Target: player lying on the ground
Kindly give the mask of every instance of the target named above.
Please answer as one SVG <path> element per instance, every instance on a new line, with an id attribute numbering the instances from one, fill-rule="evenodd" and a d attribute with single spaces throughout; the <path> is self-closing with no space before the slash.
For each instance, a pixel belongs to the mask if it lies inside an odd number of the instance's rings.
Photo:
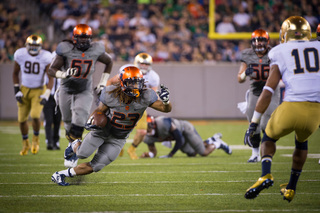
<path id="1" fill-rule="evenodd" d="M 149 146 L 149 152 L 144 152 L 141 156 L 141 158 L 152 158 L 157 155 L 157 151 L 154 143 L 157 142 L 170 141 L 175 140 L 175 144 L 173 148 L 168 155 L 160 156 L 160 158 L 170 158 L 179 150 L 191 157 L 198 154 L 202 156 L 206 156 L 213 152 L 216 149 L 220 149 L 224 150 L 228 154 L 232 154 L 232 150 L 225 142 L 221 140 L 222 135 L 221 133 L 217 133 L 207 139 L 208 140 L 203 141 L 193 125 L 189 122 L 184 120 L 180 120 L 168 117 L 160 116 L 156 118 L 152 116 L 148 116 L 147 120 L 148 122 L 148 127 L 147 134 L 144 139 L 144 142 Z"/>

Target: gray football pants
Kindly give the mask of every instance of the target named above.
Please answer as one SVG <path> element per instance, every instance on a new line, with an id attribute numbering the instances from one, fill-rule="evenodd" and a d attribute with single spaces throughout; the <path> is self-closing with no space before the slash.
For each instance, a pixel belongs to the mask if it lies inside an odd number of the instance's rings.
<path id="1" fill-rule="evenodd" d="M 186 121 L 184 121 L 183 124 L 184 129 L 182 134 L 185 140 L 185 142 L 183 146 L 182 146 L 180 150 L 184 153 L 191 155 L 195 152 L 201 155 L 203 155 L 205 150 L 205 145 L 204 147 L 203 141 L 201 137 L 198 133 L 194 127 L 190 122 Z"/>
<path id="2" fill-rule="evenodd" d="M 94 172 L 98 172 L 99 171 L 106 166 L 116 159 L 119 155 L 121 150 L 126 143 L 126 139 L 119 139 L 115 138 L 111 135 L 107 136 L 101 131 L 90 131 L 84 138 L 81 144 L 76 153 L 80 159 L 84 159 L 89 157 L 97 150 L 93 158 L 90 163 L 92 167 Z"/>
<path id="3" fill-rule="evenodd" d="M 64 89 L 60 87 L 59 94 L 59 106 L 61 111 L 62 119 L 64 123 L 64 126 L 67 131 L 70 131 L 71 125 L 71 123 L 76 125 L 80 127 L 84 127 L 87 120 L 88 120 L 93 100 L 93 95 L 91 91 L 87 90 L 81 93 L 77 94 L 69 94 L 63 90 Z"/>

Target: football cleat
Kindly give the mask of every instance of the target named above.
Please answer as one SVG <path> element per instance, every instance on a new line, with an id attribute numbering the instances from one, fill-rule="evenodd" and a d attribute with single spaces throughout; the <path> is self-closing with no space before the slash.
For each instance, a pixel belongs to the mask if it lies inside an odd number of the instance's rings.
<path id="1" fill-rule="evenodd" d="M 20 155 L 25 156 L 23 155 L 27 155 L 30 148 L 29 139 L 26 139 L 22 141 L 23 147 L 21 151 L 20 150 Z"/>
<path id="2" fill-rule="evenodd" d="M 272 175 L 270 173 L 264 176 L 259 178 L 257 182 L 248 189 L 247 190 L 245 194 L 245 198 L 248 199 L 253 199 L 257 197 L 262 190 L 268 188 L 273 185 L 274 180 Z"/>
<path id="3" fill-rule="evenodd" d="M 281 184 L 280 187 L 281 187 L 280 192 L 282 196 L 283 194 L 283 200 L 288 200 L 286 201 L 291 202 L 293 200 L 295 193 L 296 192 L 292 189 L 287 189 L 286 186 L 287 188 L 287 184 Z"/>
<path id="4" fill-rule="evenodd" d="M 138 156 L 136 154 L 136 148 L 131 145 L 128 149 L 127 152 L 132 160 L 134 160 L 138 159 Z"/>
<path id="5" fill-rule="evenodd" d="M 51 180 L 55 183 L 56 183 L 61 186 L 67 186 L 70 184 L 65 182 L 65 178 L 66 176 L 62 174 L 60 174 L 57 172 L 56 172 L 51 176 Z"/>
<path id="6" fill-rule="evenodd" d="M 33 154 L 37 154 L 39 150 L 39 146 L 40 142 L 39 136 L 37 136 L 33 135 L 32 141 L 31 152 Z"/>
<path id="7" fill-rule="evenodd" d="M 64 166 L 67 168 L 72 168 L 77 166 L 78 158 L 76 154 L 76 153 L 73 152 L 72 147 L 70 144 L 65 150 L 64 157 L 65 158 L 64 162 Z"/>
<path id="8" fill-rule="evenodd" d="M 260 162 L 261 158 L 259 155 L 252 155 L 248 160 L 247 162 L 249 163 L 253 163 Z"/>
<path id="9" fill-rule="evenodd" d="M 221 145 L 220 145 L 219 149 L 221 149 L 227 153 L 227 154 L 231 155 L 232 153 L 232 149 L 228 146 L 229 145 L 220 139 L 219 140 L 221 141 Z"/>
<path id="10" fill-rule="evenodd" d="M 215 133 L 213 136 L 214 139 L 217 140 L 222 138 L 222 133 Z"/>

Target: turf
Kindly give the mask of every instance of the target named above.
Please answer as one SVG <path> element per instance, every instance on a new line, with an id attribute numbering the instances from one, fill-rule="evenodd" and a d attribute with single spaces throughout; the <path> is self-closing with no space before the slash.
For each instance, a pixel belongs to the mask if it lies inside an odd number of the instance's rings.
<path id="1" fill-rule="evenodd" d="M 278 148 L 272 164 L 272 173 L 275 179 L 274 186 L 261 192 L 257 199 L 249 200 L 244 199 L 245 190 L 257 180 L 261 173 L 261 163 L 250 164 L 246 163 L 251 154 L 251 150 L 243 145 L 243 137 L 248 123 L 244 121 L 192 121 L 201 136 L 205 139 L 220 131 L 223 135 L 223 140 L 230 144 L 233 149 L 233 155 L 228 155 L 221 150 L 217 150 L 207 157 L 188 157 L 179 151 L 172 159 L 145 159 L 131 160 L 126 152 L 123 157 L 119 157 L 111 164 L 99 172 L 83 177 L 70 178 L 66 179 L 73 185 L 66 187 L 59 186 L 51 182 L 51 175 L 56 171 L 64 169 L 63 164 L 63 152 L 67 144 L 66 138 L 61 139 L 61 151 L 47 151 L 44 140 L 43 128 L 40 136 L 41 140 L 40 151 L 37 155 L 20 156 L 21 138 L 18 125 L 14 122 L 2 122 L 0 124 L 0 212 L 320 212 L 320 167 L 318 163 L 320 156 L 320 129 L 309 139 L 309 155 L 299 182 L 294 200 L 290 203 L 281 198 L 279 185 L 288 182 L 291 168 L 291 157 L 294 146 L 294 135 L 290 134 L 277 142 Z M 169 149 L 157 143 L 158 155 L 168 154 Z M 141 144 L 136 151 L 138 155 L 147 150 L 146 144 Z M 130 143 L 125 144 L 125 151 L 129 147 Z"/>

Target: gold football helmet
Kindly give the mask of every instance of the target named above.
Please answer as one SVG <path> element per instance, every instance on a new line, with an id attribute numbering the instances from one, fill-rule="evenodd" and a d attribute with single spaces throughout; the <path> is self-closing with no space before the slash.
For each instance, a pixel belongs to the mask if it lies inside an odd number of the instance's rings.
<path id="1" fill-rule="evenodd" d="M 292 40 L 310 40 L 311 38 L 311 28 L 307 20 L 300 16 L 291 16 L 284 21 L 281 27 L 280 34 L 280 43 L 285 43 Z"/>
<path id="2" fill-rule="evenodd" d="M 29 53 L 29 54 L 34 55 L 40 54 L 39 53 L 42 47 L 42 38 L 40 36 L 36 35 L 31 35 L 26 39 L 26 43 L 25 44 L 27 49 Z"/>
<path id="3" fill-rule="evenodd" d="M 137 55 L 136 56 L 134 60 L 134 65 L 138 67 L 144 76 L 146 74 L 152 69 L 151 66 L 153 62 L 153 60 L 151 56 L 149 54 L 145 53 L 141 53 Z"/>

